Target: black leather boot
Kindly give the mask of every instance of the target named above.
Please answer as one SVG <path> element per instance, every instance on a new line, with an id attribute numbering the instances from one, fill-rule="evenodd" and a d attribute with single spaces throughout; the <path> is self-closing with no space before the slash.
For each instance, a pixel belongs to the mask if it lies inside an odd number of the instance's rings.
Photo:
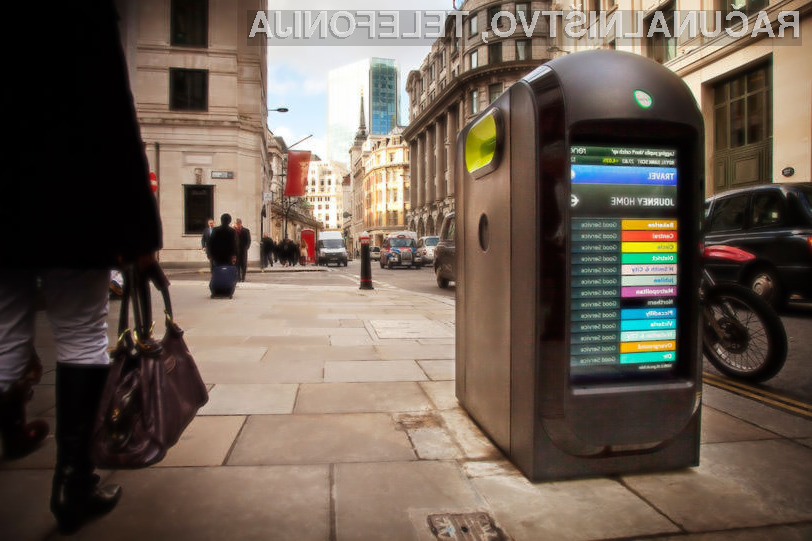
<path id="1" fill-rule="evenodd" d="M 57 426 L 56 430 L 57 462 L 52 486 L 51 509 L 58 522 L 60 533 L 65 534 L 73 533 L 92 518 L 106 514 L 116 506 L 121 495 L 121 487 L 117 485 L 98 486 L 100 478 L 94 474 L 94 466 L 90 457 L 90 446 L 96 414 L 108 371 L 107 366 L 58 364 L 56 375 Z"/>
<path id="2" fill-rule="evenodd" d="M 2 436 L 3 450 L 3 456 L 7 459 L 14 459 L 21 458 L 29 454 L 37 448 L 47 435 L 49 431 L 49 426 L 45 421 L 39 420 L 26 423 L 25 405 L 30 398 L 31 392 L 30 386 L 21 382 L 15 384 L 5 392 L 0 393 L 0 436 Z"/>

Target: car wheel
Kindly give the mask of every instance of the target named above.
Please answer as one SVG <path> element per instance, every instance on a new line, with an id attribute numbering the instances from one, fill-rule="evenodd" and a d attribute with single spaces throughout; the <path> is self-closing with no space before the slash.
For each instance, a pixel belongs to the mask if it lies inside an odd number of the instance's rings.
<path id="1" fill-rule="evenodd" d="M 387 262 L 387 268 L 390 270 L 392 270 L 394 266 L 391 260 Z"/>
<path id="2" fill-rule="evenodd" d="M 440 273 L 439 268 L 437 268 L 436 270 L 435 268 L 437 286 L 441 288 L 441 289 L 445 289 L 447 288 L 449 284 L 449 280 L 445 278 L 442 277 Z"/>
<path id="3" fill-rule="evenodd" d="M 748 286 L 751 289 L 774 307 L 781 307 L 786 301 L 778 278 L 775 272 L 771 269 L 761 268 L 750 275 Z"/>

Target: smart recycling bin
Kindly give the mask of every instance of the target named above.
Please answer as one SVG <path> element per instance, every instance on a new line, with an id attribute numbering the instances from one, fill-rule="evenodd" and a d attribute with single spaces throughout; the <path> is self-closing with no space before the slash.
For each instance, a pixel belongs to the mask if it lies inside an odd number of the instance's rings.
<path id="1" fill-rule="evenodd" d="M 458 280 L 456 314 L 456 394 L 463 407 L 530 480 L 546 480 L 673 469 L 698 464 L 701 378 L 698 245 L 703 193 L 703 121 L 691 91 L 671 70 L 640 56 L 613 51 L 594 51 L 573 54 L 548 62 L 512 86 L 463 130 L 458 140 L 456 178 Z"/>

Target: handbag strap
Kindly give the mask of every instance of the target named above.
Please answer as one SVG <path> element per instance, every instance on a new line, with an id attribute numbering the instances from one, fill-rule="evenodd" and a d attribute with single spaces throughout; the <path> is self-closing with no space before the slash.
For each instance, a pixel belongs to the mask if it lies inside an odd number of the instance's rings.
<path id="1" fill-rule="evenodd" d="M 123 279 L 122 290 L 122 295 L 119 313 L 119 318 L 118 335 L 120 339 L 129 328 L 129 306 L 132 292 L 133 274 L 133 265 L 125 265 L 121 270 Z"/>
<path id="2" fill-rule="evenodd" d="M 169 287 L 170 283 L 159 264 L 156 262 L 141 270 L 137 269 L 135 265 L 129 264 L 123 269 L 124 281 L 119 318 L 118 336 L 123 335 L 129 328 L 129 306 L 132 302 L 134 324 L 133 329 L 141 340 L 145 340 L 151 337 L 152 325 L 152 308 L 149 284 L 151 281 L 161 294 L 164 305 L 164 311 L 168 320 L 172 322 L 173 316 Z"/>

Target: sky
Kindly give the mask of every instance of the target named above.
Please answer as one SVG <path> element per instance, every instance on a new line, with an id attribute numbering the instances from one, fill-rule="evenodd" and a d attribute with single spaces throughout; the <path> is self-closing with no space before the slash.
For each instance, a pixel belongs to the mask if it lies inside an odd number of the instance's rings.
<path id="1" fill-rule="evenodd" d="M 291 145 L 311 134 L 312 137 L 295 146 L 297 150 L 309 150 L 320 156 L 326 156 L 327 77 L 329 70 L 369 57 L 391 58 L 398 61 L 400 69 L 401 100 L 407 99 L 403 91 L 408 73 L 418 68 L 430 51 L 430 45 L 409 45 L 383 46 L 372 43 L 358 46 L 268 46 L 268 110 L 286 106 L 290 111 L 286 113 L 269 112 L 268 126 L 275 135 L 284 137 L 286 144 Z M 383 10 L 452 10 L 452 0 L 410 0 L 405 6 L 403 1 L 383 0 L 343 0 L 339 2 L 323 0 L 271 0 L 271 10 L 353 10 L 360 9 Z M 408 103 L 401 103 L 401 124 L 408 121 L 406 114 Z M 358 107 L 357 102 L 347 106 Z"/>

